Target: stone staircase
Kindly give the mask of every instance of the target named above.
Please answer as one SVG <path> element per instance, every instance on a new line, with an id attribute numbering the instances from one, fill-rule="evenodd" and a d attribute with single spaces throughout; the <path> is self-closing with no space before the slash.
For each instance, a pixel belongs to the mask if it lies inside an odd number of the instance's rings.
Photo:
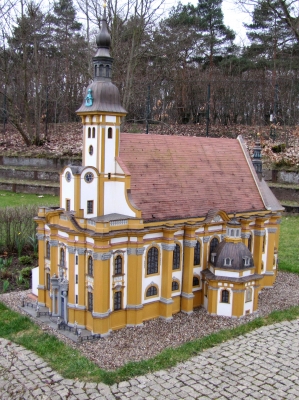
<path id="1" fill-rule="evenodd" d="M 19 157 L 0 156 L 0 190 L 5 190 L 24 193 L 44 194 L 59 195 L 60 191 L 60 186 L 59 175 L 64 166 L 71 164 L 74 165 L 81 165 L 81 160 L 66 158 L 41 158 Z"/>

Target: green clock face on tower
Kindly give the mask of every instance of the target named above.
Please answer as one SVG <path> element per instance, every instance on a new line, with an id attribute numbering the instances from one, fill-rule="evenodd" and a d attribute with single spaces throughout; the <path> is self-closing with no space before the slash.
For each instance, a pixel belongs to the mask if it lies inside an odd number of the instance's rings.
<path id="1" fill-rule="evenodd" d="M 85 182 L 90 183 L 93 181 L 94 177 L 93 173 L 89 172 L 87 172 L 84 177 Z"/>

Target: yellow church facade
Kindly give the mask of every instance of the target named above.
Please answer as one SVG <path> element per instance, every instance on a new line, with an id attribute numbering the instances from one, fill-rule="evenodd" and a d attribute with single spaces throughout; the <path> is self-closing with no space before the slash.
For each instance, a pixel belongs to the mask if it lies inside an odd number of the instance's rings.
<path id="1" fill-rule="evenodd" d="M 48 307 L 52 316 L 59 316 L 67 325 L 90 330 L 92 334 L 107 335 L 111 330 L 141 325 L 144 321 L 159 317 L 169 321 L 176 312 L 192 313 L 195 307 L 203 306 L 212 315 L 239 317 L 255 312 L 258 307 L 258 296 L 261 289 L 272 286 L 276 276 L 280 217 L 282 208 L 261 177 L 260 146 L 256 146 L 253 164 L 242 139 L 221 139 L 120 133 L 121 118 L 127 113 L 121 106 L 118 89 L 111 82 L 112 59 L 109 53 L 110 39 L 104 15 L 101 31 L 97 38 L 98 51 L 93 59 L 94 80 L 86 90 L 86 98 L 77 112 L 83 123 L 83 166 L 66 166 L 61 173 L 60 190 L 60 208 L 40 207 L 36 219 L 39 244 L 39 274 L 38 297 L 39 305 Z"/>

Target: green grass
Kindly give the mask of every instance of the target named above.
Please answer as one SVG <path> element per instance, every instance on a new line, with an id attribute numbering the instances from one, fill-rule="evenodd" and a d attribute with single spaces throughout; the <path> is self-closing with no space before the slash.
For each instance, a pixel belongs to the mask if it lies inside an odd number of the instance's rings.
<path id="1" fill-rule="evenodd" d="M 272 312 L 269 316 L 264 318 L 260 317 L 250 322 L 229 330 L 223 330 L 184 344 L 177 348 L 167 348 L 155 357 L 138 362 L 131 362 L 127 364 L 115 371 L 105 371 L 83 356 L 76 350 L 61 342 L 55 337 L 45 333 L 27 317 L 25 317 L 7 308 L 4 304 L 0 303 L 0 336 L 19 344 L 34 352 L 48 362 L 50 366 L 65 378 L 72 379 L 78 379 L 84 381 L 103 382 L 110 385 L 140 375 L 174 366 L 178 363 L 186 360 L 204 350 L 220 344 L 226 341 L 248 333 L 257 328 L 286 320 L 292 320 L 299 317 L 299 306 L 291 308 L 287 310 Z"/>
<path id="2" fill-rule="evenodd" d="M 299 273 L 299 216 L 288 216 L 282 218 L 280 234 L 279 249 L 278 253 L 279 261 L 279 270 L 281 270 L 295 273 Z"/>
<path id="3" fill-rule="evenodd" d="M 34 194 L 16 193 L 0 190 L 0 208 L 8 207 L 12 207 L 30 204 L 41 206 L 46 205 L 59 206 L 59 197 L 51 195 L 43 195 L 43 197 L 37 197 L 39 196 Z"/>

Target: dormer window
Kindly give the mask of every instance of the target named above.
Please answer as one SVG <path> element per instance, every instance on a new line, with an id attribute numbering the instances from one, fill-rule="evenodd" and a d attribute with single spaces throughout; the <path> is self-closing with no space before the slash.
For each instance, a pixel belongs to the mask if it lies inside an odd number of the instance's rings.
<path id="1" fill-rule="evenodd" d="M 246 256 L 244 258 L 243 256 L 244 263 L 245 268 L 246 266 L 250 266 L 250 257 Z"/>
<path id="2" fill-rule="evenodd" d="M 232 259 L 228 257 L 224 259 L 224 266 L 231 266 L 232 264 L 233 259 Z"/>
<path id="3" fill-rule="evenodd" d="M 216 253 L 211 253 L 211 262 L 213 262 L 214 263 L 216 259 Z"/>

